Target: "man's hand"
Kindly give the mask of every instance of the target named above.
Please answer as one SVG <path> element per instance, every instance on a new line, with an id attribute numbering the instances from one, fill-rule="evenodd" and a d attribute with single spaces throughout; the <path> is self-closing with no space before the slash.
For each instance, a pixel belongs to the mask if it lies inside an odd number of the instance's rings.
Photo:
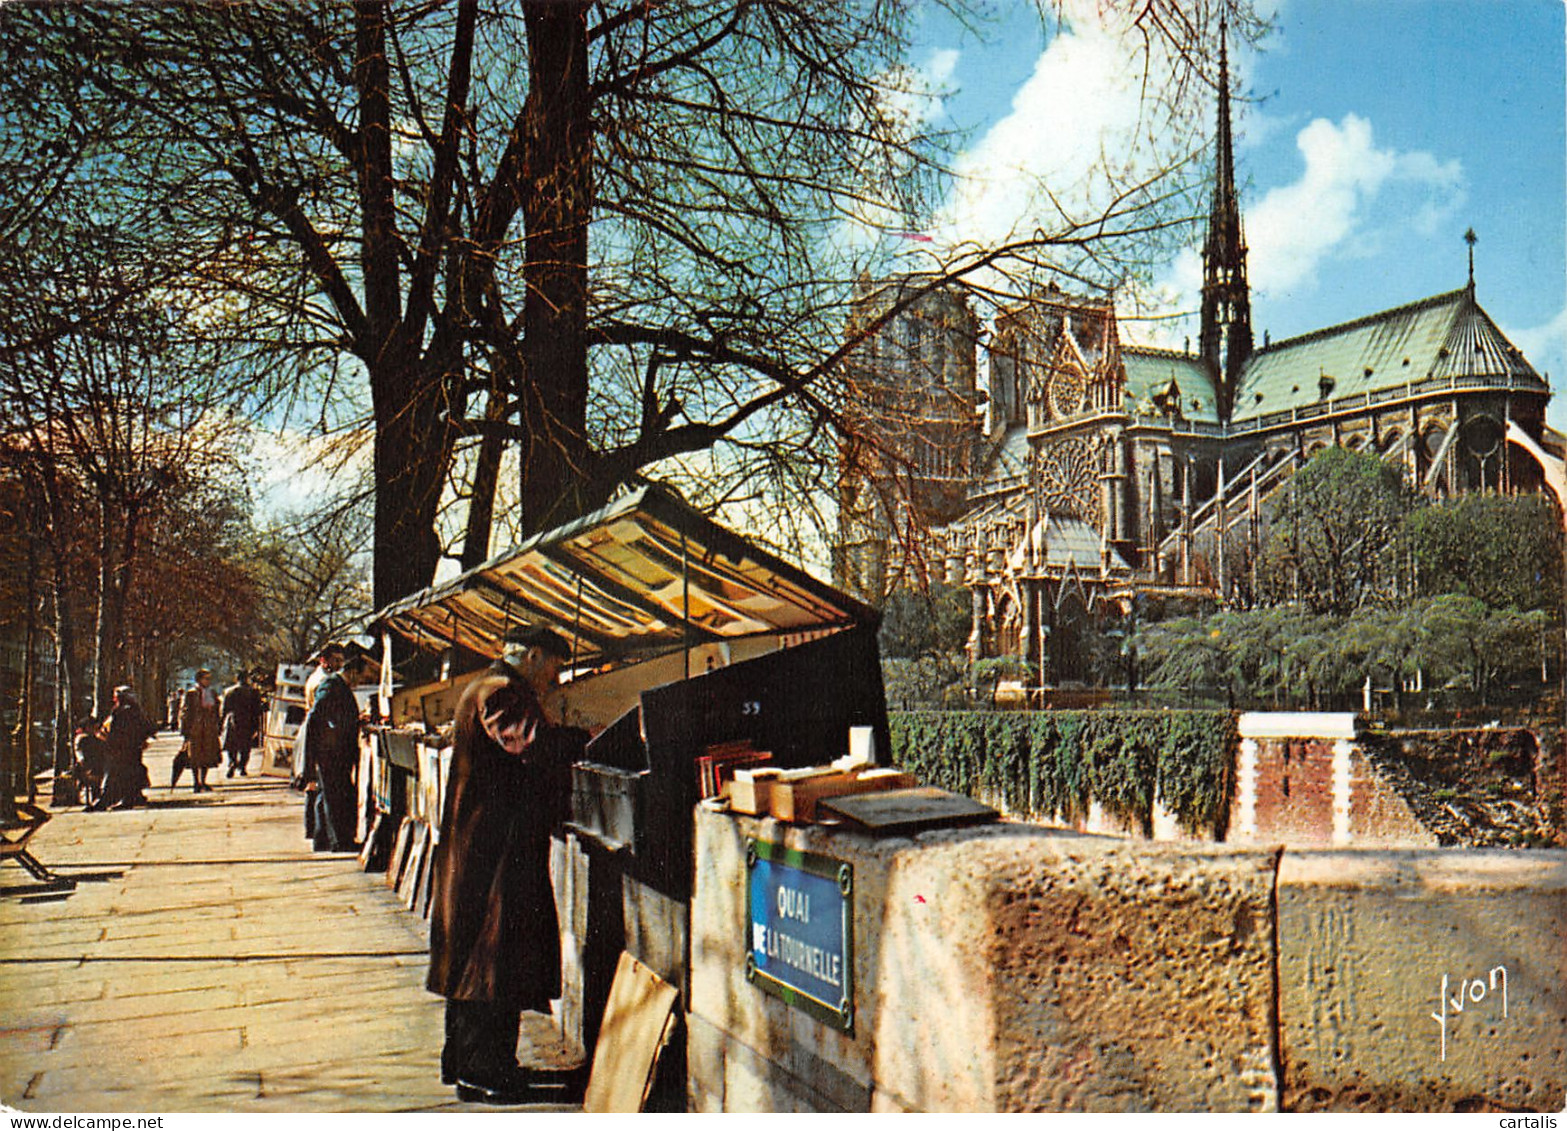
<path id="1" fill-rule="evenodd" d="M 537 738 L 542 718 L 535 704 L 508 687 L 498 687 L 478 705 L 479 719 L 489 737 L 509 755 L 520 756 L 527 752 Z"/>
<path id="2" fill-rule="evenodd" d="M 491 736 L 506 753 L 519 756 L 525 753 L 533 744 L 537 736 L 539 721 L 537 717 L 526 717 L 509 721 L 504 718 L 497 720 L 494 726 L 486 722 L 486 728 Z"/>

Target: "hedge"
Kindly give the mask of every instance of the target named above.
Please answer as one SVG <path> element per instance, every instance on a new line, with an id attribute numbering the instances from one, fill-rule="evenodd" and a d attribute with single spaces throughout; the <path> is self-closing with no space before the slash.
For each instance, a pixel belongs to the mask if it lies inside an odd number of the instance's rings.
<path id="1" fill-rule="evenodd" d="M 897 712 L 891 713 L 892 761 L 927 783 L 959 793 L 1000 800 L 1010 812 L 1071 823 L 1081 820 L 1095 801 L 1124 824 L 1151 836 L 1153 807 L 1156 796 L 1191 836 L 1225 838 L 1233 788 L 1233 769 L 1237 738 L 1233 714 L 1220 711 L 1052 711 L 1048 712 Z"/>

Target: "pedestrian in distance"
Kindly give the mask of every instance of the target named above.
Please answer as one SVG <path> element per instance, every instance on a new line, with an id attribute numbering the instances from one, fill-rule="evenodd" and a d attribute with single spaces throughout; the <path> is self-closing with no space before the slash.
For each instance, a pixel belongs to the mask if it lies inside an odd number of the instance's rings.
<path id="1" fill-rule="evenodd" d="M 114 706 L 103 725 L 106 760 L 106 774 L 99 806 L 103 809 L 122 810 L 145 804 L 144 790 L 147 780 L 146 769 L 142 759 L 143 750 L 156 729 L 140 707 L 131 688 L 123 685 L 113 691 Z"/>
<path id="2" fill-rule="evenodd" d="M 233 683 L 223 694 L 220 709 L 220 740 L 228 761 L 226 777 L 246 776 L 250 752 L 259 740 L 263 711 L 261 695 L 249 682 L 244 672 L 237 672 Z"/>
<path id="3" fill-rule="evenodd" d="M 72 773 L 78 785 L 84 808 L 90 811 L 98 811 L 103 791 L 103 784 L 108 762 L 107 746 L 104 740 L 100 720 L 89 715 L 78 723 L 74 737 L 74 751 L 75 757 Z"/>
<path id="4" fill-rule="evenodd" d="M 314 697 L 300 731 L 304 740 L 306 771 L 315 780 L 313 825 L 308 826 L 315 851 L 356 851 L 357 816 L 355 803 L 354 772 L 358 764 L 360 719 L 358 702 L 340 666 L 343 659 L 342 647 L 329 644 L 331 666 L 316 685 Z M 329 658 L 323 654 L 324 668 Z"/>
<path id="5" fill-rule="evenodd" d="M 183 694 L 179 714 L 179 729 L 184 739 L 182 748 L 192 772 L 194 793 L 212 791 L 207 779 L 208 772 L 220 763 L 219 699 L 211 687 L 212 672 L 203 669 L 197 672 L 194 685 Z M 171 789 L 178 782 L 179 770 L 177 762 L 171 781 Z"/>
<path id="6" fill-rule="evenodd" d="M 428 990 L 446 998 L 442 1077 L 465 1103 L 515 1104 L 543 1098 L 540 1087 L 564 1081 L 519 1066 L 516 1056 L 522 1010 L 546 1011 L 560 988 L 559 928 L 549 874 L 550 834 L 569 815 L 570 765 L 580 757 L 587 733 L 557 725 L 548 717 L 549 700 L 571 651 L 565 639 L 545 628 L 522 626 L 506 632 L 503 658 L 466 686 L 455 712 L 451 766 L 434 865 Z"/>

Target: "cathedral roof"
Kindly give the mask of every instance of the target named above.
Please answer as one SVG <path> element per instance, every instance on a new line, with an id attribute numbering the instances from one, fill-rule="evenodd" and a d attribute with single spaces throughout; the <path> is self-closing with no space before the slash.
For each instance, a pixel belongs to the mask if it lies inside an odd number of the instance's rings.
<path id="1" fill-rule="evenodd" d="M 1218 422 L 1216 394 L 1211 376 L 1200 357 L 1177 351 L 1126 345 L 1121 350 L 1126 379 L 1124 394 L 1129 408 L 1140 416 L 1158 414 L 1173 380 L 1180 390 L 1180 417 L 1186 420 L 1208 423 Z"/>
<path id="2" fill-rule="evenodd" d="M 1429 380 L 1439 382 L 1464 375 L 1519 380 L 1547 389 L 1543 380 L 1478 305 L 1467 287 L 1264 347 L 1253 354 L 1244 368 L 1231 417 L 1237 422 L 1360 394 L 1388 393 Z"/>
<path id="3" fill-rule="evenodd" d="M 1126 571 L 1131 568 L 1115 547 L 1106 545 L 1096 527 L 1087 521 L 1065 513 L 1046 512 L 1031 533 L 1040 565 L 1047 572 L 1077 571 L 1086 575 L 1099 575 L 1103 553 L 1105 563 L 1111 571 Z M 1030 573 L 1026 558 L 1028 533 L 1024 533 L 1029 513 L 1027 493 L 1020 485 L 1015 490 L 993 497 L 945 528 L 950 544 L 954 536 L 966 546 L 977 533 L 984 540 L 992 530 L 1010 530 L 1022 535 L 1009 538 L 1005 546 L 1007 567 L 1012 574 Z"/>

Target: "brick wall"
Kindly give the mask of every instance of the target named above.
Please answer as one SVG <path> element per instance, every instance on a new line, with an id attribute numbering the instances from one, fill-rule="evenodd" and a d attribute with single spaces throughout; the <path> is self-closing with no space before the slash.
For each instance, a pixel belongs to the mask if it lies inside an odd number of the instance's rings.
<path id="1" fill-rule="evenodd" d="M 1237 753 L 1237 788 L 1231 811 L 1230 838 L 1241 842 L 1278 843 L 1303 847 L 1342 845 L 1435 846 L 1438 839 L 1419 821 L 1390 781 L 1371 764 L 1356 741 L 1341 737 L 1256 736 L 1243 738 Z"/>

